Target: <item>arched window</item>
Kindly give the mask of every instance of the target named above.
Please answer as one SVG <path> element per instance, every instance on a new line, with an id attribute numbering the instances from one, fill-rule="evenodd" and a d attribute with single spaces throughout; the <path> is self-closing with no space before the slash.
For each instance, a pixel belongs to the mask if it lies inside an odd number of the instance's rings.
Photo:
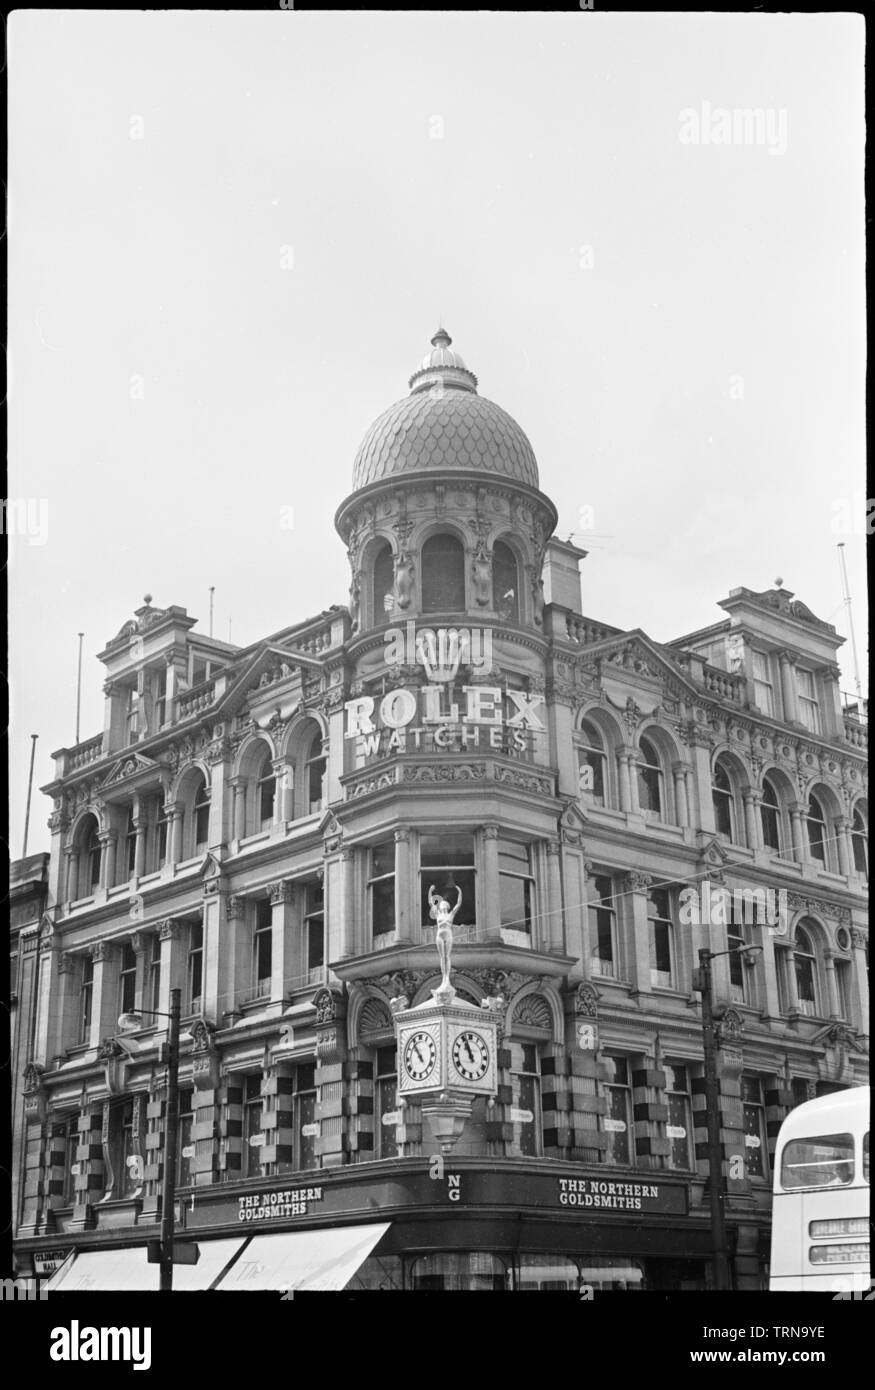
<path id="1" fill-rule="evenodd" d="M 856 808 L 853 815 L 851 835 L 854 867 L 857 873 L 868 878 L 868 831 L 866 821 L 860 809 Z"/>
<path id="2" fill-rule="evenodd" d="M 307 815 L 320 811 L 323 807 L 323 783 L 327 762 L 323 746 L 321 730 L 315 725 L 315 730 L 304 747 L 304 772 L 303 783 L 306 802 L 303 814 Z"/>
<path id="3" fill-rule="evenodd" d="M 519 621 L 519 578 L 516 558 L 510 547 L 502 542 L 497 542 L 493 549 L 493 607 L 504 620 L 515 623 Z"/>
<path id="4" fill-rule="evenodd" d="M 812 793 L 809 798 L 806 821 L 809 847 L 811 857 L 826 867 L 828 859 L 827 850 L 827 828 L 825 816 L 822 805 L 818 798 Z"/>
<path id="5" fill-rule="evenodd" d="M 274 799 L 276 784 L 272 755 L 270 748 L 266 746 L 255 771 L 254 830 L 267 829 L 271 826 L 274 814 Z"/>
<path id="6" fill-rule="evenodd" d="M 662 766 L 656 750 L 652 742 L 644 736 L 639 741 L 641 759 L 637 764 L 637 772 L 639 803 L 640 809 L 644 812 L 649 812 L 663 819 L 664 795 Z"/>
<path id="7" fill-rule="evenodd" d="M 714 767 L 712 778 L 712 799 L 717 832 L 732 841 L 736 841 L 735 826 L 735 810 L 733 786 L 729 772 L 723 761 L 718 759 Z"/>
<path id="8" fill-rule="evenodd" d="M 606 801 L 606 764 L 603 738 L 595 725 L 588 721 L 581 723 L 580 740 L 577 745 L 578 771 L 578 790 L 581 797 L 598 805 L 604 805 Z"/>
<path id="9" fill-rule="evenodd" d="M 775 786 L 769 778 L 765 777 L 763 781 L 763 789 L 761 807 L 761 821 L 764 846 L 778 854 L 782 852 L 782 824 L 780 800 Z"/>
<path id="10" fill-rule="evenodd" d="M 91 824 L 83 833 L 83 842 L 85 853 L 85 864 L 84 897 L 93 892 L 99 887 L 101 868 L 101 846 L 98 825 L 95 817 L 90 817 Z"/>
<path id="11" fill-rule="evenodd" d="M 794 937 L 794 964 L 799 1013 L 810 1015 L 816 1015 L 818 1011 L 817 1006 L 816 977 L 816 960 L 812 937 L 808 928 L 800 924 L 796 929 Z"/>
<path id="12" fill-rule="evenodd" d="M 210 799 L 210 791 L 203 774 L 199 774 L 193 790 L 191 804 L 191 823 L 189 839 L 189 852 L 192 857 L 207 851 L 209 840 Z"/>
<path id="13" fill-rule="evenodd" d="M 463 545 L 456 537 L 446 534 L 438 534 L 427 539 L 422 548 L 421 557 L 422 609 L 426 612 L 458 612 L 465 610 L 465 562 Z"/>
<path id="14" fill-rule="evenodd" d="M 373 560 L 372 581 L 372 625 L 379 625 L 391 614 L 394 600 L 394 563 L 391 545 L 387 543 L 378 550 Z"/>

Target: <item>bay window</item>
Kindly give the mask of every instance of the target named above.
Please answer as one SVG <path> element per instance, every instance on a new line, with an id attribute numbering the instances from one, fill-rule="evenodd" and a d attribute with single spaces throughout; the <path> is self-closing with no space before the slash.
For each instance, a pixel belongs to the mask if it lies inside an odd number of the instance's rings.
<path id="1" fill-rule="evenodd" d="M 396 924 L 395 901 L 395 844 L 392 839 L 373 846 L 370 850 L 370 870 L 367 882 L 372 939 L 374 945 L 383 945 L 388 935 L 394 935 Z"/>
<path id="2" fill-rule="evenodd" d="M 461 906 L 455 918 L 455 926 L 476 926 L 475 875 L 475 856 L 473 835 L 449 832 L 441 835 L 425 834 L 420 838 L 420 911 L 422 924 L 432 928 L 434 924 L 430 916 L 429 889 L 433 886 L 436 893 L 447 901 L 451 909 L 455 907 L 459 889 L 462 894 Z"/>
<path id="3" fill-rule="evenodd" d="M 531 854 L 529 846 L 501 838 L 498 843 L 499 887 L 499 901 L 502 928 L 522 932 L 530 933 L 532 925 L 534 879 L 531 870 Z"/>

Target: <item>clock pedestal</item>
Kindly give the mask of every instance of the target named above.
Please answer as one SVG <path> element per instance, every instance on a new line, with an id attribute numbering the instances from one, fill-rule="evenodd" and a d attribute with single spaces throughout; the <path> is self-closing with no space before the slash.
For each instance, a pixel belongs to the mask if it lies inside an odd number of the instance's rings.
<path id="1" fill-rule="evenodd" d="M 471 1113 L 474 1099 L 480 1096 L 495 1096 L 497 1091 L 497 1023 L 494 1011 L 457 1000 L 455 990 L 450 985 L 433 991 L 432 998 L 415 1007 L 394 1014 L 398 1052 L 399 1076 L 398 1090 L 404 1099 L 418 1101 L 444 1154 L 448 1153 L 460 1136 Z"/>

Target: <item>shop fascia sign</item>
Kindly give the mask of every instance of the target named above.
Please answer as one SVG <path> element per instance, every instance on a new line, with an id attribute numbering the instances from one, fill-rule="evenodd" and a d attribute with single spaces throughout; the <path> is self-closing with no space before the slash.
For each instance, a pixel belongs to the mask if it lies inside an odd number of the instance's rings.
<path id="1" fill-rule="evenodd" d="M 467 751 L 483 749 L 524 752 L 529 748 L 530 733 L 546 728 L 538 712 L 545 698 L 499 685 L 453 685 L 461 665 L 491 671 L 491 630 L 470 628 L 417 629 L 411 621 L 405 629 L 391 629 L 386 639 L 387 664 L 422 664 L 428 678 L 426 686 L 396 686 L 381 697 L 361 696 L 346 702 L 345 738 L 359 740 L 358 751 L 366 756 L 412 751 Z"/>

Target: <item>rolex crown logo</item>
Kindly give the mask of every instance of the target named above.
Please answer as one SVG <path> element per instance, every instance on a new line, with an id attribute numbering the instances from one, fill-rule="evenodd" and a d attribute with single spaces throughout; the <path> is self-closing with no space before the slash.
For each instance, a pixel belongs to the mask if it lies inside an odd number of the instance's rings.
<path id="1" fill-rule="evenodd" d="M 461 663 L 470 652 L 470 634 L 464 630 L 440 628 L 436 633 L 430 629 L 417 634 L 416 643 L 416 659 L 423 667 L 430 682 L 446 683 L 452 681 L 458 672 Z"/>

